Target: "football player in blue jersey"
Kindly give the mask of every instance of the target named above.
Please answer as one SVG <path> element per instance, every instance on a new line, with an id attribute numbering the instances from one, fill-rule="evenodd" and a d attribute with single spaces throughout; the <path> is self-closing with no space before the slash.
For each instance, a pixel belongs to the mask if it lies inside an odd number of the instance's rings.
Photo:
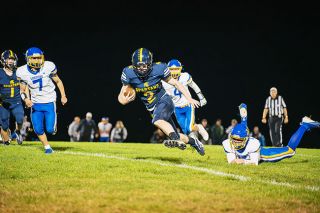
<path id="1" fill-rule="evenodd" d="M 16 54 L 11 50 L 5 50 L 1 55 L 1 63 L 4 67 L 0 69 L 0 86 L 1 102 L 0 106 L 1 128 L 1 132 L 4 144 L 9 145 L 10 136 L 9 132 L 10 114 L 14 116 L 16 123 L 16 129 L 15 131 L 18 144 L 22 144 L 23 140 L 20 131 L 23 123 L 24 111 L 20 95 L 20 85 L 16 75 L 17 64 L 18 58 Z"/>
<path id="2" fill-rule="evenodd" d="M 272 147 L 268 148 L 260 146 L 260 142 L 256 139 L 252 137 L 249 137 L 249 131 L 247 125 L 247 108 L 246 104 L 241 104 L 239 108 L 241 119 L 241 123 L 236 125 L 233 129 L 231 133 L 229 138 L 222 142 L 226 154 L 228 163 L 243 164 L 252 164 L 257 165 L 261 162 L 276 162 L 286 158 L 289 158 L 295 155 L 295 151 L 299 144 L 305 132 L 315 128 L 320 128 L 320 122 L 314 121 L 307 117 L 303 117 L 299 127 L 296 131 L 291 137 L 289 141 L 287 146 L 283 147 Z"/>
<path id="3" fill-rule="evenodd" d="M 200 155 L 205 155 L 204 145 L 195 137 L 189 137 L 183 134 L 178 133 L 173 121 L 174 111 L 174 105 L 170 96 L 165 91 L 162 85 L 161 80 L 162 80 L 176 87 L 186 98 L 192 106 L 198 108 L 200 105 L 199 101 L 193 99 L 180 82 L 171 77 L 170 71 L 165 63 L 153 63 L 153 56 L 151 52 L 145 48 L 138 48 L 132 55 L 132 65 L 125 68 L 124 69 L 121 76 L 121 80 L 123 85 L 119 94 L 118 99 L 121 104 L 126 105 L 135 99 L 136 93 L 145 105 L 147 109 L 152 115 L 152 123 L 163 131 L 170 139 L 164 141 L 164 145 L 170 148 L 177 147 L 182 150 L 186 149 L 186 144 L 190 144 L 190 146 L 194 147 Z M 134 89 L 134 93 L 127 92 L 129 87 Z"/>

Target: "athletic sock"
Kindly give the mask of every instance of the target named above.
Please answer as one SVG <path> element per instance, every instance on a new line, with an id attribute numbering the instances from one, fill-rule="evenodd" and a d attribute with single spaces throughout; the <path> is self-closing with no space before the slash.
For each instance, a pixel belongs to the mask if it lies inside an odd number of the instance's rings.
<path id="1" fill-rule="evenodd" d="M 44 148 L 46 149 L 50 149 L 52 147 L 49 145 L 45 145 Z"/>
<path id="2" fill-rule="evenodd" d="M 190 145 L 194 145 L 195 143 L 195 139 L 193 139 L 193 138 L 188 136 L 189 140 L 188 142 Z"/>

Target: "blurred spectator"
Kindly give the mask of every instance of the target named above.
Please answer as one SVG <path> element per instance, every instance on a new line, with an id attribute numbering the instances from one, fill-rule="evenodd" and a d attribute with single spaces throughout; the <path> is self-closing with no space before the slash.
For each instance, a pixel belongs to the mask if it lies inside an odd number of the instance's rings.
<path id="1" fill-rule="evenodd" d="M 221 119 L 217 119 L 215 125 L 211 127 L 211 132 L 212 144 L 217 144 L 221 145 L 225 135 L 224 132 L 224 127 L 222 125 L 222 121 Z"/>
<path id="2" fill-rule="evenodd" d="M 234 127 L 238 122 L 236 119 L 232 119 L 231 121 L 231 125 L 227 128 L 225 132 L 227 135 L 228 137 Z"/>
<path id="3" fill-rule="evenodd" d="M 112 129 L 111 134 L 111 142 L 124 142 L 122 141 L 126 140 L 128 134 L 127 130 L 124 125 L 122 121 L 120 119 L 118 122 L 117 120 L 115 127 Z"/>
<path id="4" fill-rule="evenodd" d="M 205 141 L 199 133 L 198 136 L 198 137 L 200 141 L 204 144 L 212 144 L 212 141 L 210 133 L 210 125 L 209 127 L 207 119 L 202 119 L 201 122 L 202 125 L 209 134 L 209 138 L 208 141 Z"/>
<path id="5" fill-rule="evenodd" d="M 261 145 L 262 146 L 266 146 L 265 139 L 264 135 L 261 134 L 259 130 L 259 127 L 258 126 L 254 126 L 253 131 L 254 132 L 250 133 L 250 136 L 255 138 L 259 140 Z"/>
<path id="6" fill-rule="evenodd" d="M 77 132 L 77 130 L 80 124 L 80 118 L 81 117 L 77 116 L 75 118 L 74 116 L 74 121 L 69 125 L 68 132 L 69 137 L 70 135 L 70 140 L 71 142 L 75 142 L 79 141 L 79 132 Z"/>
<path id="7" fill-rule="evenodd" d="M 81 120 L 79 125 L 77 129 L 77 132 L 79 132 L 79 141 L 86 142 L 93 141 L 92 137 L 91 136 L 93 132 L 93 136 L 94 134 L 97 139 L 99 135 L 98 133 L 98 129 L 97 126 L 95 122 L 92 118 L 92 114 L 93 113 L 89 112 L 87 113 L 86 114 L 86 118 Z"/>
<path id="8" fill-rule="evenodd" d="M 150 139 L 150 142 L 153 143 L 161 143 L 166 139 L 166 135 L 163 133 L 161 129 L 157 128 L 153 133 L 153 134 Z"/>
<path id="9" fill-rule="evenodd" d="M 20 132 L 22 136 L 24 141 L 26 140 L 29 133 L 31 127 L 31 123 L 27 120 L 27 116 L 24 116 L 24 118 L 22 126 Z"/>
<path id="10" fill-rule="evenodd" d="M 102 117 L 101 122 L 99 122 L 98 126 L 100 138 L 99 141 L 102 142 L 109 142 L 110 140 L 110 132 L 112 128 L 112 124 L 110 123 L 109 122 L 109 118 L 107 117 Z"/>

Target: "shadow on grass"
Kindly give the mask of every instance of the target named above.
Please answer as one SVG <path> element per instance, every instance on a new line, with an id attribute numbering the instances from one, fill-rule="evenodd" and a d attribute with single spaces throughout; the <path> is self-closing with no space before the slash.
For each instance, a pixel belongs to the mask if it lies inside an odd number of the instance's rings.
<path id="1" fill-rule="evenodd" d="M 182 162 L 180 158 L 170 157 L 145 157 L 137 156 L 139 157 L 135 157 L 134 159 L 141 160 L 158 160 L 166 162 L 169 162 L 177 164 L 182 164 Z"/>
<path id="2" fill-rule="evenodd" d="M 43 147 L 41 143 L 40 142 L 38 143 L 37 142 L 33 143 L 24 144 L 21 146 L 30 147 L 35 147 L 41 150 L 43 149 Z M 74 149 L 74 147 L 61 147 L 51 146 L 53 150 L 58 151 L 64 151 Z"/>

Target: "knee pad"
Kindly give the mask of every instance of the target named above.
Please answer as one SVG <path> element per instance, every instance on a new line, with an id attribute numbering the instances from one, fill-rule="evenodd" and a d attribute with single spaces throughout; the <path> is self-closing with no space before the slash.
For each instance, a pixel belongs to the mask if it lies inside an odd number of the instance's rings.
<path id="1" fill-rule="evenodd" d="M 180 139 L 180 135 L 178 133 L 174 132 L 170 133 L 169 134 L 169 138 L 172 140 L 179 140 Z"/>

